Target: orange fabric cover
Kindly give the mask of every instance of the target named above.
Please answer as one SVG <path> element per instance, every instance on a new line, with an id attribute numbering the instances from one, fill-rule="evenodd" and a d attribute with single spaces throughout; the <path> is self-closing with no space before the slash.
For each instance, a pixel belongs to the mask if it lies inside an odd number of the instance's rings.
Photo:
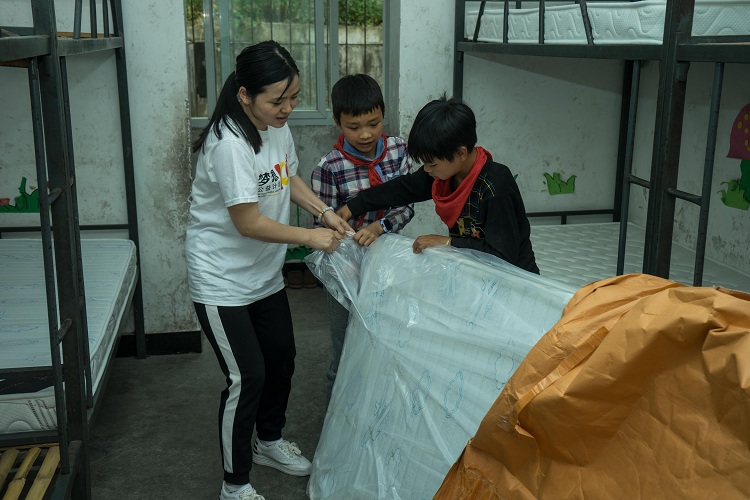
<path id="1" fill-rule="evenodd" d="M 626 275 L 593 283 L 579 290 L 564 310 L 561 320 L 537 343 L 513 375 L 436 493 L 436 499 L 559 499 L 750 498 L 750 295 L 724 289 L 684 286 L 668 280 L 646 275 Z"/>

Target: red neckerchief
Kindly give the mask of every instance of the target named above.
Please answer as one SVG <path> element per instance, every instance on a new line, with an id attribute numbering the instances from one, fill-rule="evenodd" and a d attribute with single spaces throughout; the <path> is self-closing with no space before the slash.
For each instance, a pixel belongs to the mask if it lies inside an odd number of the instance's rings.
<path id="1" fill-rule="evenodd" d="M 381 136 L 383 140 L 383 150 L 379 157 L 369 161 L 351 154 L 344 150 L 344 135 L 340 134 L 337 144 L 334 144 L 334 149 L 338 150 L 344 157 L 355 165 L 360 166 L 366 166 L 368 169 L 369 186 L 372 187 L 382 184 L 383 180 L 374 166 L 378 164 L 385 158 L 388 150 L 387 137 L 384 133 Z M 359 229 L 364 223 L 365 213 L 358 220 L 355 229 Z M 380 209 L 377 213 L 377 218 L 382 219 L 384 211 Z"/>
<path id="2" fill-rule="evenodd" d="M 479 174 L 488 160 L 492 160 L 492 155 L 481 147 L 475 147 L 477 154 L 475 160 L 469 173 L 457 188 L 453 191 L 453 179 L 443 180 L 437 179 L 433 182 L 432 189 L 432 196 L 435 203 L 435 210 L 443 222 L 451 229 L 456 223 L 464 207 Z"/>

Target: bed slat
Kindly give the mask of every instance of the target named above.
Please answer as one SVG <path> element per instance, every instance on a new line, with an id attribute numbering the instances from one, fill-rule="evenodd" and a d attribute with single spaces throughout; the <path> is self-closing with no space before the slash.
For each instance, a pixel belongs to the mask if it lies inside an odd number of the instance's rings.
<path id="1" fill-rule="evenodd" d="M 25 500 L 42 500 L 46 491 L 55 475 L 60 461 L 60 455 L 59 446 L 52 446 L 48 451 L 40 469 L 37 474 L 33 484 Z"/>
<path id="2" fill-rule="evenodd" d="M 43 500 L 50 486 L 54 481 L 59 468 L 60 460 L 60 451 L 58 442 L 37 445 L 12 447 L 0 449 L 0 494 L 2 494 L 2 500 Z M 7 478 L 13 473 L 13 479 L 6 483 Z"/>
<path id="3" fill-rule="evenodd" d="M 16 500 L 20 497 L 26 483 L 27 476 L 33 464 L 41 451 L 40 447 L 34 447 L 29 449 L 26 453 L 22 463 L 17 470 L 13 480 L 10 483 L 3 500 Z"/>

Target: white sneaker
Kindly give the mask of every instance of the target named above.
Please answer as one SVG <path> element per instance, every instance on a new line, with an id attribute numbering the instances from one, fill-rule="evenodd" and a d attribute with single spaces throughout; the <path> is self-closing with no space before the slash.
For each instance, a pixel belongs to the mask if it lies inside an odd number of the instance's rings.
<path id="1" fill-rule="evenodd" d="M 266 447 L 256 439 L 253 448 L 253 463 L 272 467 L 287 474 L 297 476 L 305 476 L 310 475 L 311 469 L 311 462 L 301 455 L 301 451 L 295 443 L 287 441 L 283 438 Z"/>
<path id="2" fill-rule="evenodd" d="M 265 500 L 263 496 L 257 493 L 255 489 L 249 484 L 243 486 L 235 492 L 231 493 L 227 490 L 226 483 L 223 483 L 219 499 L 222 500 Z"/>

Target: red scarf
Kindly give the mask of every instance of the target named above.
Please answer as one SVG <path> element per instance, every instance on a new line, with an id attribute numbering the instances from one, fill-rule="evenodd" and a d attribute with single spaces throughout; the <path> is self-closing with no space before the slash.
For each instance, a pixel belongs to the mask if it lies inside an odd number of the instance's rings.
<path id="1" fill-rule="evenodd" d="M 387 136 L 382 133 L 383 145 L 382 152 L 380 156 L 372 160 L 367 160 L 353 155 L 346 151 L 344 147 L 344 135 L 340 134 L 337 144 L 334 144 L 334 149 L 338 150 L 344 157 L 355 165 L 360 166 L 367 166 L 369 183 L 370 187 L 374 187 L 383 183 L 383 180 L 380 176 L 375 166 L 381 162 L 385 157 L 388 151 Z M 365 213 L 358 220 L 355 229 L 359 229 L 364 223 Z M 382 209 L 377 212 L 377 218 L 382 219 L 384 212 Z"/>
<path id="2" fill-rule="evenodd" d="M 453 190 L 453 178 L 446 180 L 437 179 L 433 182 L 432 189 L 432 196 L 435 203 L 435 210 L 443 222 L 450 228 L 455 225 L 464 207 L 479 174 L 488 160 L 492 160 L 491 154 L 478 145 L 475 149 L 477 153 L 475 160 L 469 173 L 455 190 Z"/>

